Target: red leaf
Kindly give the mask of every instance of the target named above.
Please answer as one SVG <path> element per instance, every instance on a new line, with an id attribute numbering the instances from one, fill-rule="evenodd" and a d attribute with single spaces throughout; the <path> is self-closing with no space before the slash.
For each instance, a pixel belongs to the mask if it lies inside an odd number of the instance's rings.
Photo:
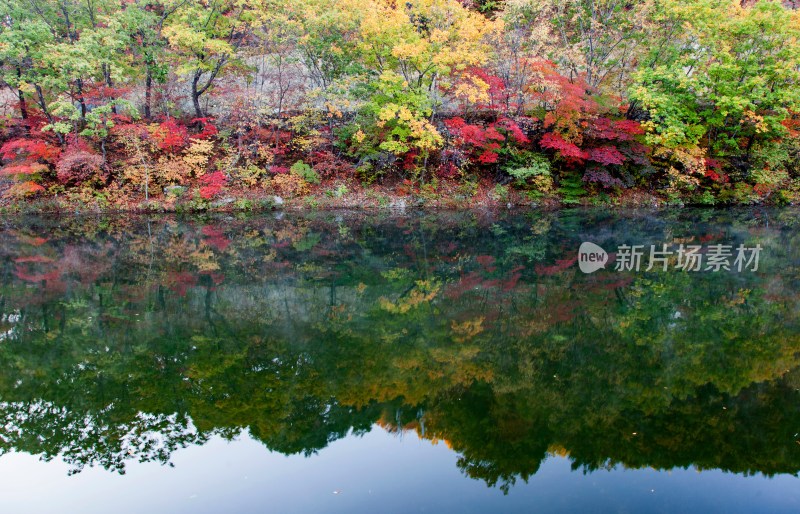
<path id="1" fill-rule="evenodd" d="M 59 156 L 60 149 L 50 145 L 45 141 L 34 139 L 14 139 L 4 144 L 0 149 L 0 158 L 7 160 L 14 159 L 18 157 L 24 157 L 28 160 L 33 161 L 41 160 L 51 162 Z"/>
<path id="2" fill-rule="evenodd" d="M 563 158 L 569 161 L 581 162 L 588 157 L 586 153 L 581 150 L 578 146 L 565 140 L 562 136 L 556 133 L 547 133 L 542 138 L 539 145 L 543 148 L 555 150 Z"/>
<path id="3" fill-rule="evenodd" d="M 208 200 L 219 194 L 228 181 L 223 172 L 217 171 L 218 172 L 209 173 L 201 177 L 200 180 L 203 185 L 200 189 L 200 196 L 204 199 Z"/>
<path id="4" fill-rule="evenodd" d="M 600 163 L 607 166 L 610 165 L 620 165 L 625 161 L 625 157 L 613 146 L 604 146 L 597 148 L 593 148 L 589 150 L 588 155 L 589 160 Z"/>

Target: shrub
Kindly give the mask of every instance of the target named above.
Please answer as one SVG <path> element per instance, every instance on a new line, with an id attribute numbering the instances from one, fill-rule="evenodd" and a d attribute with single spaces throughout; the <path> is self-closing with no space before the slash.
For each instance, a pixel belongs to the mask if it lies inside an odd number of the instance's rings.
<path id="1" fill-rule="evenodd" d="M 0 159 L 11 161 L 0 170 L 0 178 L 9 176 L 15 183 L 5 192 L 6 196 L 20 198 L 32 196 L 45 190 L 39 183 L 50 170 L 49 166 L 42 162 L 52 163 L 59 156 L 60 150 L 44 141 L 36 139 L 15 139 L 5 143 L 0 149 Z"/>
<path id="2" fill-rule="evenodd" d="M 576 204 L 580 203 L 580 198 L 587 193 L 583 186 L 582 178 L 575 173 L 566 173 L 560 177 L 558 191 L 562 196 L 562 202 L 566 204 Z"/>
<path id="3" fill-rule="evenodd" d="M 374 183 L 383 176 L 387 169 L 377 166 L 370 162 L 365 162 L 357 168 L 355 173 L 357 178 L 366 185 L 369 185 Z"/>
<path id="4" fill-rule="evenodd" d="M 40 161 L 53 162 L 59 155 L 60 151 L 58 147 L 52 146 L 44 141 L 36 139 L 15 139 L 5 143 L 0 149 L 0 157 L 4 160 L 12 160 L 22 156 L 29 161 Z"/>
<path id="5" fill-rule="evenodd" d="M 153 140 L 161 150 L 172 153 L 176 153 L 185 147 L 188 141 L 188 131 L 186 127 L 177 123 L 174 119 L 170 119 L 160 124 L 151 126 L 151 136 Z"/>
<path id="6" fill-rule="evenodd" d="M 234 168 L 233 173 L 234 177 L 245 186 L 252 187 L 256 186 L 259 182 L 267 176 L 267 170 L 254 164 L 248 164 L 247 166 Z"/>
<path id="7" fill-rule="evenodd" d="M 550 149 L 555 151 L 557 155 L 569 163 L 581 164 L 588 156 L 587 153 L 583 151 L 576 145 L 566 140 L 559 133 L 546 133 L 541 139 L 539 144 L 544 149 Z"/>
<path id="8" fill-rule="evenodd" d="M 324 192 L 329 197 L 341 198 L 349 192 L 349 188 L 344 184 L 340 184 L 334 189 L 330 189 Z"/>
<path id="9" fill-rule="evenodd" d="M 105 168 L 103 159 L 101 156 L 82 149 L 68 149 L 61 157 L 56 165 L 57 178 L 60 183 L 66 186 L 76 186 L 86 184 L 96 186 L 105 185 L 108 179 L 108 174 Z"/>
<path id="10" fill-rule="evenodd" d="M 496 184 L 493 190 L 491 191 L 490 196 L 494 199 L 500 201 L 505 201 L 508 199 L 509 191 L 508 187 L 500 184 Z"/>
<path id="11" fill-rule="evenodd" d="M 506 170 L 510 176 L 515 179 L 515 184 L 520 187 L 525 187 L 530 185 L 530 181 L 535 177 L 542 176 L 550 177 L 550 161 L 545 157 L 538 154 L 528 154 L 528 159 L 527 166 L 524 166 Z"/>
<path id="12" fill-rule="evenodd" d="M 16 198 L 26 198 L 31 197 L 45 190 L 44 187 L 32 181 L 24 181 L 26 182 L 17 183 L 11 186 L 6 192 L 6 196 Z"/>
<path id="13" fill-rule="evenodd" d="M 25 162 L 20 164 L 11 164 L 0 169 L 0 177 L 5 176 L 11 177 L 20 180 L 31 180 L 36 181 L 41 180 L 42 175 L 48 171 L 48 167 L 42 164 L 36 163 L 29 163 Z"/>
<path id="14" fill-rule="evenodd" d="M 211 118 L 203 117 L 205 118 L 195 118 L 191 120 L 191 123 L 196 124 L 200 124 L 202 128 L 201 132 L 198 133 L 193 136 L 192 135 L 192 139 L 201 140 L 207 139 L 219 133 L 216 126 L 211 123 Z"/>
<path id="15" fill-rule="evenodd" d="M 717 202 L 717 201 L 713 194 L 710 190 L 705 190 L 699 196 L 695 197 L 695 202 L 701 205 L 714 206 Z"/>
<path id="16" fill-rule="evenodd" d="M 497 122 L 489 124 L 486 128 L 478 125 L 468 124 L 462 117 L 454 117 L 444 121 L 444 125 L 454 140 L 455 147 L 468 155 L 474 164 L 485 165 L 498 163 L 501 153 L 508 153 L 509 149 L 530 143 L 530 141 L 518 124 L 509 118 L 501 117 Z"/>
<path id="17" fill-rule="evenodd" d="M 213 142 L 207 140 L 191 139 L 191 144 L 185 151 L 182 160 L 194 176 L 202 176 L 206 171 L 210 157 L 214 148 Z"/>
<path id="18" fill-rule="evenodd" d="M 313 168 L 301 160 L 296 162 L 291 166 L 290 170 L 291 174 L 302 178 L 305 182 L 313 184 L 319 184 L 320 180 L 319 175 L 315 172 Z"/>
<path id="19" fill-rule="evenodd" d="M 152 179 L 157 183 L 163 185 L 181 184 L 185 182 L 188 177 L 188 173 L 187 166 L 180 157 L 172 156 L 161 156 L 154 168 L 154 173 Z"/>
<path id="20" fill-rule="evenodd" d="M 216 172 L 205 174 L 200 179 L 201 184 L 200 193 L 201 198 L 207 200 L 211 199 L 220 193 L 227 182 L 227 178 L 225 177 L 224 173 L 220 171 L 216 171 Z"/>
<path id="21" fill-rule="evenodd" d="M 588 183 L 597 184 L 601 186 L 605 189 L 624 188 L 625 186 L 623 181 L 613 176 L 603 168 L 591 167 L 585 171 L 583 178 L 584 181 Z"/>
<path id="22" fill-rule="evenodd" d="M 340 178 L 352 176 L 355 170 L 351 164 L 341 159 L 331 152 L 327 151 L 321 151 L 313 153 L 312 158 L 314 163 L 313 170 L 322 178 Z"/>
<path id="23" fill-rule="evenodd" d="M 308 192 L 308 183 L 301 177 L 294 174 L 278 174 L 272 180 L 272 184 L 276 191 L 285 196 L 299 196 Z"/>

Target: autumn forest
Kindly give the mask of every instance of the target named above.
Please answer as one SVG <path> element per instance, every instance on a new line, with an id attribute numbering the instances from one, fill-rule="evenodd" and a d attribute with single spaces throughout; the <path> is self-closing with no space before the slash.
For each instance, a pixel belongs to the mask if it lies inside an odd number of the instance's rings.
<path id="1" fill-rule="evenodd" d="M 790 2 L 722 0 L 415 0 L 406 2 L 387 0 L 3 0 L 0 4 L 0 208 L 46 210 L 70 208 L 167 210 L 252 209 L 287 203 L 309 207 L 322 206 L 616 204 L 702 205 L 792 203 L 800 198 L 800 14 Z"/>

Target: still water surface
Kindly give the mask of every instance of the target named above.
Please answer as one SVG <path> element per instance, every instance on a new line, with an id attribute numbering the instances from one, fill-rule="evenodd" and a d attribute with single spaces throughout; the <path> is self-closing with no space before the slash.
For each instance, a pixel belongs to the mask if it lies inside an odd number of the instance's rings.
<path id="1" fill-rule="evenodd" d="M 0 506 L 3 512 L 440 512 L 444 511 L 797 512 L 800 508 L 800 226 L 797 209 L 743 209 L 622 212 L 575 210 L 494 215 L 472 212 L 427 214 L 277 213 L 250 216 L 5 218 L 0 223 Z M 670 257 L 667 271 L 630 271 L 614 271 L 614 263 L 592 274 L 581 273 L 576 262 L 578 246 L 588 240 L 615 254 L 620 246 L 700 245 L 705 259 L 714 245 L 761 247 L 758 271 L 676 271 L 676 256 Z"/>

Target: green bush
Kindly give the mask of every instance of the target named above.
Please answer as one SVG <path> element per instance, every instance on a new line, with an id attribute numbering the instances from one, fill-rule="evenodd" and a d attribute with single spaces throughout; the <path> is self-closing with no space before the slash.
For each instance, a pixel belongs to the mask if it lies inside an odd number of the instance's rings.
<path id="1" fill-rule="evenodd" d="M 580 198 L 588 193 L 583 187 L 583 182 L 580 174 L 574 173 L 566 173 L 561 176 L 559 182 L 559 187 L 557 192 L 562 195 L 562 202 L 565 204 L 576 204 L 580 203 Z"/>
<path id="2" fill-rule="evenodd" d="M 537 153 L 526 151 L 514 156 L 505 170 L 514 180 L 514 185 L 519 188 L 527 190 L 531 193 L 527 196 L 537 198 L 552 193 L 553 189 L 553 180 L 552 178 L 549 159 L 545 156 Z"/>
<path id="3" fill-rule="evenodd" d="M 320 178 L 318 174 L 314 171 L 312 167 L 300 160 L 296 162 L 292 165 L 290 169 L 290 173 L 301 178 L 307 182 L 313 184 L 320 184 Z"/>

